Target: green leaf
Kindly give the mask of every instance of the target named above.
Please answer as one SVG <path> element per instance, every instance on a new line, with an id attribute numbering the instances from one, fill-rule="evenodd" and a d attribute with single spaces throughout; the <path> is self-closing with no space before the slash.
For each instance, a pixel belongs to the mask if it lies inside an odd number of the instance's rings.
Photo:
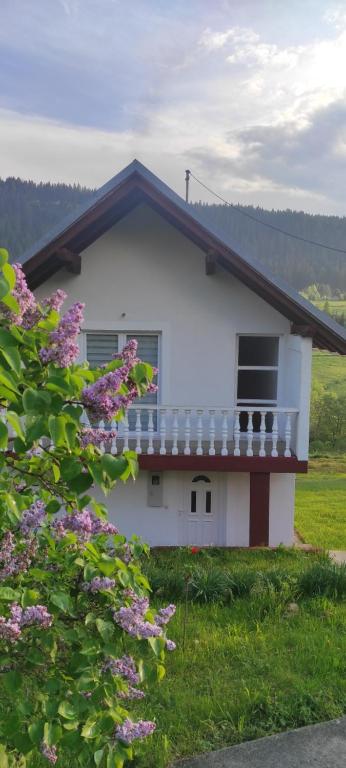
<path id="1" fill-rule="evenodd" d="M 25 588 L 21 599 L 21 604 L 23 608 L 37 604 L 40 598 L 40 594 L 37 590 Z"/>
<path id="2" fill-rule="evenodd" d="M 99 768 L 101 762 L 104 754 L 104 748 L 97 750 L 94 753 L 94 760 L 97 767 L 98 768 Z M 0 767 L 1 768 L 1 764 Z"/>
<path id="3" fill-rule="evenodd" d="M 101 464 L 102 468 L 110 479 L 114 481 L 120 477 L 126 471 L 128 464 L 127 460 L 122 456 L 116 457 L 106 453 L 101 456 Z"/>
<path id="4" fill-rule="evenodd" d="M 6 673 L 1 676 L 2 682 L 7 691 L 12 694 L 18 691 L 22 684 L 22 677 L 18 671 L 13 670 Z"/>
<path id="5" fill-rule="evenodd" d="M 96 626 L 100 635 L 105 642 L 110 642 L 114 636 L 115 629 L 113 624 L 100 618 L 96 619 Z"/>
<path id="6" fill-rule="evenodd" d="M 8 758 L 6 750 L 6 747 L 2 744 L 0 744 L 0 768 L 8 768 Z"/>
<path id="7" fill-rule="evenodd" d="M 60 592 L 55 592 L 50 597 L 50 602 L 64 612 L 64 613 L 73 614 L 74 608 L 72 600 L 68 593 Z"/>
<path id="8" fill-rule="evenodd" d="M 32 413 L 37 415 L 41 415 L 49 411 L 49 407 L 51 402 L 51 397 L 48 392 L 40 391 L 33 389 L 29 388 L 24 391 L 23 398 L 23 406 L 26 413 Z"/>
<path id="9" fill-rule="evenodd" d="M 0 350 L 2 355 L 8 364 L 11 369 L 19 376 L 21 375 L 22 366 L 21 363 L 21 358 L 18 349 L 13 346 L 6 348 L 1 348 Z"/>
<path id="10" fill-rule="evenodd" d="M 0 267 L 1 267 L 8 262 L 9 256 L 7 249 L 3 248 L 0 248 Z"/>
<path id="11" fill-rule="evenodd" d="M 0 332 L 0 345 L 1 349 L 2 349 L 15 346 L 15 348 L 18 344 L 18 342 L 14 336 L 11 332 L 1 327 Z"/>
<path id="12" fill-rule="evenodd" d="M 1 276 L 0 277 L 0 300 L 2 300 L 10 291 L 10 286 L 8 282 L 5 277 Z"/>
<path id="13" fill-rule="evenodd" d="M 55 744 L 59 742 L 62 734 L 62 730 L 60 725 L 56 723 L 46 722 L 44 725 L 44 740 L 49 746 L 53 746 Z"/>
<path id="14" fill-rule="evenodd" d="M 20 593 L 16 590 L 13 589 L 9 587 L 0 587 L 0 600 L 9 601 L 18 600 L 19 596 Z"/>
<path id="15" fill-rule="evenodd" d="M 56 416 L 50 415 L 48 421 L 49 431 L 53 442 L 56 447 L 65 446 L 67 441 L 66 430 L 66 419 L 62 416 Z"/>
<path id="16" fill-rule="evenodd" d="M 157 637 L 149 637 L 148 641 L 156 656 L 160 657 L 163 652 L 165 648 L 165 641 L 163 638 Z"/>
<path id="17" fill-rule="evenodd" d="M 83 493 L 90 488 L 93 483 L 93 478 L 89 472 L 84 472 L 73 478 L 67 482 L 67 484 L 70 490 L 79 495 Z"/>
<path id="18" fill-rule="evenodd" d="M 78 712 L 71 702 L 65 700 L 59 704 L 58 711 L 60 715 L 64 718 L 68 720 L 75 721 L 78 716 Z"/>
<path id="19" fill-rule="evenodd" d="M 6 425 L 0 420 L 0 449 L 5 449 L 7 448 L 8 440 L 8 430 Z"/>
<path id="20" fill-rule="evenodd" d="M 11 374 L 3 369 L 1 369 L 0 372 L 0 383 L 4 385 L 9 390 L 17 394 L 19 394 L 19 393 L 16 382 L 15 381 Z"/>
<path id="21" fill-rule="evenodd" d="M 29 725 L 28 730 L 28 735 L 34 745 L 40 745 L 43 738 L 44 724 L 44 720 L 40 720 L 34 722 Z"/>
<path id="22" fill-rule="evenodd" d="M 25 442 L 25 437 L 19 416 L 14 412 L 10 411 L 9 410 L 6 414 L 6 416 L 7 420 L 14 430 L 16 434 L 20 437 L 23 442 Z"/>
<path id="23" fill-rule="evenodd" d="M 10 293 L 7 294 L 7 295 L 3 297 L 2 302 L 11 312 L 15 314 L 19 314 L 20 310 L 19 304 L 18 303 L 14 296 Z"/>
<path id="24" fill-rule="evenodd" d="M 61 505 L 57 499 L 53 499 L 47 504 L 46 509 L 46 513 L 49 514 L 56 514 L 59 510 L 61 506 Z M 53 464 L 53 469 L 55 465 L 56 464 Z"/>
<path id="25" fill-rule="evenodd" d="M 2 267 L 2 271 L 4 276 L 8 283 L 11 291 L 12 291 L 15 286 L 16 282 L 16 274 L 14 269 L 9 263 L 5 263 Z"/>

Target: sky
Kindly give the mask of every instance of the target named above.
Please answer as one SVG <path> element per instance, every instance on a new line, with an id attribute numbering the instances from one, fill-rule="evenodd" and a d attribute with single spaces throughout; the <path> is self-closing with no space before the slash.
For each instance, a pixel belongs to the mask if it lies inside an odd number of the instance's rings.
<path id="1" fill-rule="evenodd" d="M 250 203 L 268 208 L 289 208 L 319 213 L 346 215 L 346 3 L 323 0 L 130 0 L 0 0 L 0 177 L 18 176 L 24 179 L 76 183 L 97 188 L 136 157 L 183 196 L 185 168 L 190 168 L 196 176 L 230 202 Z M 192 179 L 191 198 L 213 201 L 211 197 Z"/>

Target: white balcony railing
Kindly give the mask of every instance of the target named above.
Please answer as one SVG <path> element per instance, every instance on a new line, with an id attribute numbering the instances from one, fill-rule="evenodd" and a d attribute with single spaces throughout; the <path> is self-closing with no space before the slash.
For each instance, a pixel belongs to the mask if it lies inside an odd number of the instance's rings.
<path id="1" fill-rule="evenodd" d="M 218 408 L 138 405 L 129 409 L 124 421 L 119 424 L 113 423 L 111 427 L 117 430 L 117 436 L 104 448 L 115 454 L 131 449 L 138 454 L 216 456 L 229 456 L 290 457 L 296 454 L 296 442 L 298 427 L 298 410 L 293 408 L 274 408 L 258 407 L 250 409 L 243 406 L 232 408 Z M 104 424 L 100 423 L 100 427 L 104 428 Z"/>

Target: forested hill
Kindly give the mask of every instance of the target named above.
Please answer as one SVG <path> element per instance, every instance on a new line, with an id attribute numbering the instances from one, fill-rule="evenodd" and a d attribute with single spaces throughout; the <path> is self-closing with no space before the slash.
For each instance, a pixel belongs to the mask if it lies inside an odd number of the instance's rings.
<path id="1" fill-rule="evenodd" d="M 252 221 L 237 211 L 224 205 L 193 204 L 213 228 L 223 230 L 244 248 L 244 253 L 259 259 L 297 288 L 302 289 L 314 283 L 329 285 L 333 293 L 346 291 L 346 255 L 317 248 L 289 238 Z M 45 183 L 37 184 L 13 178 L 0 181 L 0 246 L 8 248 L 13 261 L 22 252 L 93 194 L 92 190 L 75 186 Z M 275 226 L 303 237 L 346 249 L 346 217 L 312 215 L 295 211 L 272 211 L 247 206 L 241 209 Z"/>

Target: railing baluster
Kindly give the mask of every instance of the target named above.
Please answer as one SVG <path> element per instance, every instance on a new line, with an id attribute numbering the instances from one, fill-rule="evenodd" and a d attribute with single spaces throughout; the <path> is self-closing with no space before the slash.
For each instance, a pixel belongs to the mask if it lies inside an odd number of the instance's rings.
<path id="1" fill-rule="evenodd" d="M 260 413 L 261 417 L 260 428 L 260 445 L 259 456 L 261 457 L 265 457 L 266 455 L 265 445 L 266 435 L 266 416 L 267 412 L 265 411 L 261 411 Z"/>
<path id="2" fill-rule="evenodd" d="M 102 420 L 99 422 L 98 429 L 103 430 L 104 430 L 105 426 L 104 421 Z M 105 450 L 105 444 L 103 440 L 100 444 L 100 449 L 104 454 Z"/>
<path id="3" fill-rule="evenodd" d="M 116 441 L 117 439 L 115 435 L 112 439 L 111 444 L 111 453 L 114 455 L 118 454 L 117 453 L 117 443 Z M 112 431 L 117 431 L 117 423 L 114 421 L 111 422 L 111 427 Z"/>
<path id="4" fill-rule="evenodd" d="M 288 458 L 289 457 L 291 457 L 290 443 L 291 441 L 291 413 L 286 413 L 285 437 L 285 447 L 284 456 Z"/>
<path id="5" fill-rule="evenodd" d="M 249 457 L 253 456 L 253 411 L 248 411 L 247 437 L 247 448 L 246 455 Z"/>
<path id="6" fill-rule="evenodd" d="M 153 408 L 149 408 L 148 411 L 148 448 L 147 453 L 151 455 L 152 454 L 154 453 L 153 440 L 154 427 L 153 414 Z"/>
<path id="7" fill-rule="evenodd" d="M 162 455 L 166 455 L 166 409 L 160 409 L 160 436 L 161 440 L 160 447 L 160 454 Z"/>
<path id="8" fill-rule="evenodd" d="M 234 455 L 236 456 L 240 456 L 240 411 L 236 409 L 235 411 L 234 432 Z"/>
<path id="9" fill-rule="evenodd" d="M 124 441 L 123 452 L 128 451 L 129 449 L 129 421 L 127 412 L 126 411 L 124 418 L 123 425 L 124 423 Z"/>
<path id="10" fill-rule="evenodd" d="M 227 456 L 228 454 L 227 442 L 228 438 L 228 411 L 226 410 L 222 410 L 222 426 L 221 430 L 222 434 L 222 444 L 221 455 L 223 456 Z"/>
<path id="11" fill-rule="evenodd" d="M 172 409 L 173 417 L 172 434 L 173 440 L 172 451 L 172 455 L 178 455 L 178 436 L 179 430 L 178 417 L 179 409 L 175 408 Z"/>
<path id="12" fill-rule="evenodd" d="M 204 412 L 201 408 L 196 411 L 197 415 L 197 445 L 196 454 L 199 455 L 203 455 L 203 447 L 202 443 L 203 435 L 203 426 L 202 417 Z"/>
<path id="13" fill-rule="evenodd" d="M 209 411 L 209 455 L 214 456 L 215 454 L 215 410 L 211 409 Z"/>
<path id="14" fill-rule="evenodd" d="M 273 412 L 272 438 L 272 447 L 271 456 L 274 457 L 278 457 L 277 445 L 278 437 L 278 416 L 277 412 Z"/>
<path id="15" fill-rule="evenodd" d="M 140 409 L 136 409 L 136 422 L 135 426 L 136 438 L 136 446 L 135 450 L 137 454 L 141 454 L 142 453 L 141 442 L 141 434 L 142 430 L 141 421 L 141 411 Z"/>
<path id="16" fill-rule="evenodd" d="M 184 455 L 190 455 L 191 451 L 190 448 L 191 426 L 190 419 L 191 409 L 185 409 L 185 440 Z"/>

